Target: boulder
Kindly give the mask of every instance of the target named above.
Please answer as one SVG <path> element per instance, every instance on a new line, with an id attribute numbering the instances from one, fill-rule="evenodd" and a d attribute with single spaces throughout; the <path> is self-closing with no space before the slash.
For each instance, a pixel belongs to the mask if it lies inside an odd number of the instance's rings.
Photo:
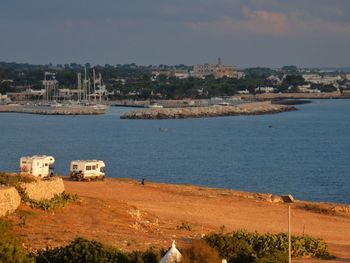
<path id="1" fill-rule="evenodd" d="M 12 213 L 17 209 L 20 204 L 21 200 L 20 196 L 17 191 L 14 187 L 4 187 L 0 186 L 0 217 L 5 216 Z"/>

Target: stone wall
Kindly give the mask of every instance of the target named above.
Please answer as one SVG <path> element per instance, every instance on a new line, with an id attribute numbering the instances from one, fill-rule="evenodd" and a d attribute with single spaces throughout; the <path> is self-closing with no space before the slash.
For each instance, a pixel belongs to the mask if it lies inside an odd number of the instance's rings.
<path id="1" fill-rule="evenodd" d="M 4 187 L 0 186 L 0 217 L 5 216 L 8 214 L 13 213 L 18 207 L 20 205 L 21 199 L 17 191 L 14 187 Z"/>
<path id="2" fill-rule="evenodd" d="M 29 198 L 35 200 L 50 199 L 54 197 L 54 196 L 63 192 L 64 192 L 64 184 L 62 178 L 60 178 L 54 177 L 47 180 L 40 180 L 30 183 L 25 183 L 21 184 L 21 187 L 24 188 Z"/>

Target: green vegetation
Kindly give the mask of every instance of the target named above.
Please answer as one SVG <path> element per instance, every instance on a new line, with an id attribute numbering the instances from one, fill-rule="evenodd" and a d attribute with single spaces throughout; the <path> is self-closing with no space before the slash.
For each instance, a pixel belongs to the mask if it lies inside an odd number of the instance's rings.
<path id="1" fill-rule="evenodd" d="M 244 231 L 238 231 L 228 234 L 211 234 L 200 240 L 193 240 L 191 246 L 185 249 L 181 250 L 183 257 L 183 263 L 210 263 L 221 262 L 222 257 L 227 259 L 228 263 L 283 263 L 287 262 L 287 236 L 284 234 L 267 234 L 261 235 L 257 233 L 251 233 Z M 0 231 L 4 234 L 0 236 L 0 262 L 33 262 L 42 263 L 50 262 L 52 263 L 77 262 L 128 263 L 158 263 L 161 257 L 165 254 L 165 250 L 156 251 L 152 247 L 145 251 L 123 252 L 113 247 L 105 245 L 99 242 L 82 238 L 77 238 L 66 246 L 38 251 L 35 256 L 27 254 L 21 247 L 19 240 L 10 234 L 8 223 L 0 219 Z M 300 257 L 305 256 L 323 258 L 331 258 L 325 243 L 321 240 L 305 236 L 305 237 L 292 237 L 292 251 L 293 257 Z"/>
<path id="2" fill-rule="evenodd" d="M 138 251 L 130 253 L 125 253 L 119 250 L 109 246 L 104 245 L 96 241 L 92 241 L 81 238 L 76 238 L 67 246 L 38 252 L 36 260 L 37 263 L 47 263 L 48 261 L 52 263 L 77 262 L 106 263 L 159 263 L 159 254 L 150 249 L 144 252 L 140 252 Z"/>
<path id="3" fill-rule="evenodd" d="M 12 186 L 16 187 L 17 186 L 21 183 L 29 183 L 34 181 L 35 180 L 33 177 L 27 176 L 21 176 L 17 174 L 12 174 L 0 172 L 0 185 Z"/>
<path id="4" fill-rule="evenodd" d="M 46 211 L 50 211 L 58 208 L 62 208 L 66 206 L 70 202 L 74 202 L 78 200 L 78 196 L 75 194 L 69 194 L 64 192 L 60 194 L 56 195 L 50 200 L 41 200 L 39 201 L 31 199 L 29 197 L 25 191 L 25 189 L 21 187 L 20 183 L 30 183 L 36 180 L 32 177 L 28 176 L 24 176 L 16 174 L 0 173 L 0 184 L 6 185 L 15 187 L 20 195 L 23 202 L 28 203 L 31 207 L 41 209 Z"/>
<path id="5" fill-rule="evenodd" d="M 69 194 L 64 192 L 56 195 L 51 199 L 50 200 L 46 200 L 44 199 L 39 201 L 31 199 L 29 197 L 25 191 L 25 189 L 24 189 L 19 186 L 15 187 L 19 193 L 21 197 L 22 201 L 28 203 L 31 207 L 44 210 L 46 211 L 50 211 L 58 208 L 62 208 L 66 206 L 67 204 L 71 202 L 75 202 L 79 199 L 77 195 L 75 194 Z"/>
<path id="6" fill-rule="evenodd" d="M 284 262 L 288 247 L 288 236 L 285 234 L 264 234 L 252 233 L 244 231 L 239 231 L 227 234 L 211 234 L 205 237 L 208 244 L 218 250 L 219 254 L 229 262 Z M 292 236 L 292 257 L 302 257 L 331 258 L 331 256 L 324 241 L 307 236 Z M 279 261 L 265 261 L 272 257 L 281 260 Z"/>
<path id="7" fill-rule="evenodd" d="M 251 94 L 255 94 L 255 88 L 267 86 L 275 88 L 275 92 L 298 92 L 297 86 L 306 83 L 301 75 L 303 73 L 295 66 L 285 66 L 277 70 L 264 67 L 258 67 L 248 68 L 244 70 L 245 77 L 240 79 L 230 79 L 228 78 L 216 79 L 212 76 L 207 76 L 203 79 L 199 78 L 178 79 L 174 77 L 163 75 L 156 76 L 152 70 L 163 71 L 178 69 L 190 71 L 193 70 L 192 66 L 181 65 L 169 66 L 165 65 L 151 66 L 153 65 L 145 66 L 138 65 L 134 64 L 123 64 L 111 65 L 107 64 L 103 66 L 98 65 L 94 67 L 97 72 L 102 74 L 104 82 L 108 91 L 111 92 L 108 99 L 124 99 L 143 100 L 147 99 L 151 100 L 156 99 L 181 99 L 186 98 L 199 99 L 203 99 L 220 96 L 230 96 L 235 95 L 240 91 L 248 90 Z M 59 83 L 59 88 L 67 88 L 72 89 L 77 87 L 77 72 L 84 73 L 84 66 L 91 75 L 91 65 L 88 63 L 84 65 L 73 63 L 62 65 L 33 65 L 25 64 L 0 62 L 0 93 L 4 94 L 8 92 L 19 92 L 24 90 L 29 87 L 35 90 L 41 89 L 43 76 L 45 71 L 56 72 L 56 78 Z M 323 85 L 311 84 L 312 89 L 317 88 L 323 92 L 333 91 L 337 89 L 330 85 Z M 272 75 L 278 77 L 281 81 L 267 78 Z M 32 99 L 40 99 L 33 95 Z"/>
<path id="8" fill-rule="evenodd" d="M 2 219 L 0 219 L 0 262 L 3 263 L 33 263 L 35 262 L 33 257 L 27 254 L 27 252 L 22 248 L 20 240 L 11 233 L 11 228 L 10 224 L 6 221 Z"/>

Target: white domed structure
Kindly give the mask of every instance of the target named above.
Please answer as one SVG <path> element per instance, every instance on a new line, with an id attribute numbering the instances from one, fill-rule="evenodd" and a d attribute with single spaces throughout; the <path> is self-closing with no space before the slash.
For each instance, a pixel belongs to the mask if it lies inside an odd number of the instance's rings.
<path id="1" fill-rule="evenodd" d="M 176 241 L 173 241 L 172 246 L 160 261 L 160 263 L 177 263 L 181 262 L 182 256 L 181 254 L 176 247 L 175 242 Z"/>

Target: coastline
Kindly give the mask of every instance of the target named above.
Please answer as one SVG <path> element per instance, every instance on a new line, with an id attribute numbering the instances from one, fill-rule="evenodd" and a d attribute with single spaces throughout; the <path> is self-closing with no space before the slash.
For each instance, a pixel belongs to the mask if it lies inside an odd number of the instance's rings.
<path id="1" fill-rule="evenodd" d="M 0 105 L 0 113 L 25 113 L 30 114 L 53 115 L 97 115 L 104 114 L 108 108 L 100 108 L 92 106 L 68 106 L 50 107 L 40 106 L 20 105 Z"/>
<path id="2" fill-rule="evenodd" d="M 270 194 L 263 194 L 204 187 L 192 185 L 182 185 L 155 183 L 147 181 L 142 185 L 136 181 L 128 179 L 109 179 L 97 182 L 81 182 L 69 181 L 66 177 L 64 181 L 66 192 L 79 194 L 80 201 L 63 209 L 59 209 L 52 213 L 32 209 L 22 204 L 19 209 L 21 213 L 34 214 L 27 218 L 26 226 L 17 225 L 20 219 L 15 213 L 8 218 L 15 223 L 14 233 L 22 236 L 25 242 L 25 246 L 30 250 L 47 247 L 53 247 L 65 244 L 78 235 L 113 245 L 127 251 L 146 248 L 152 245 L 158 248 L 169 246 L 174 238 L 182 246 L 186 246 L 186 240 L 198 237 L 204 234 L 223 229 L 228 232 L 233 230 L 244 229 L 251 231 L 278 233 L 287 231 L 287 216 L 288 206 L 278 201 L 277 197 Z M 305 234 L 324 239 L 330 247 L 331 252 L 340 257 L 350 257 L 350 241 L 347 235 L 350 231 L 350 215 L 349 206 L 342 205 L 301 201 L 297 200 L 292 209 L 293 235 L 301 235 Z M 183 223 L 191 225 L 191 231 L 178 228 Z M 345 207 L 344 212 L 340 207 Z"/>
<path id="3" fill-rule="evenodd" d="M 294 107 L 277 104 L 272 104 L 270 100 L 265 102 L 258 102 L 242 104 L 235 106 L 219 106 L 219 105 L 204 107 L 195 107 L 173 108 L 152 108 L 135 110 L 129 111 L 120 117 L 122 119 L 173 119 L 196 118 L 219 117 L 226 116 L 249 115 L 255 115 L 270 114 L 291 111 L 298 110 Z"/>

